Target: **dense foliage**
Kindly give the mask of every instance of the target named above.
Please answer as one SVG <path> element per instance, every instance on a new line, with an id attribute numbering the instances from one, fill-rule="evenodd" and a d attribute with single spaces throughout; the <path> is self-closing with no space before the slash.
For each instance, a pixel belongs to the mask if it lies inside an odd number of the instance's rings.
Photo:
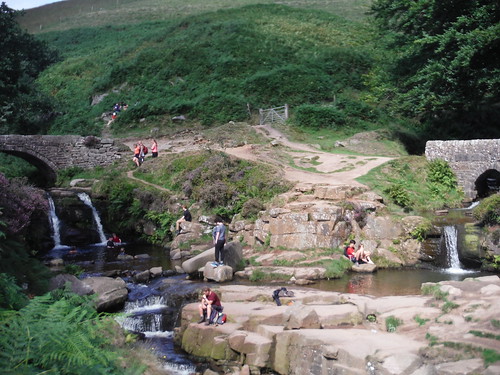
<path id="1" fill-rule="evenodd" d="M 391 82 L 397 86 L 396 99 L 401 109 L 409 115 L 427 118 L 432 125 L 432 136 L 436 137 L 436 131 L 452 137 L 486 137 L 493 132 L 498 132 L 496 128 L 498 113 L 496 106 L 500 97 L 500 5 L 499 1 L 483 0 L 421 0 L 417 1 L 395 0 L 376 0 L 373 4 L 372 9 L 378 24 L 386 35 L 387 45 L 397 53 L 394 63 L 389 65 L 388 75 L 381 75 L 378 87 L 384 95 L 394 94 Z"/>
<path id="2" fill-rule="evenodd" d="M 2 2 L 0 8 L 0 134 L 18 133 L 25 134 L 39 133 L 45 129 L 52 108 L 49 96 L 42 94 L 35 83 L 37 77 L 46 67 L 57 59 L 57 54 L 43 42 L 37 40 L 31 35 L 21 29 L 17 23 L 16 18 L 17 13 Z"/>
<path id="3" fill-rule="evenodd" d="M 0 173 L 0 273 L 5 273 L 14 277 L 15 282 L 31 293 L 42 293 L 46 291 L 49 274 L 47 269 L 36 259 L 32 255 L 31 240 L 36 240 L 36 230 L 32 230 L 31 224 L 33 220 L 39 217 L 45 217 L 48 207 L 47 202 L 40 190 L 25 185 L 19 180 L 10 181 Z M 25 236 L 29 230 L 30 236 Z"/>
<path id="4" fill-rule="evenodd" d="M 363 77 L 374 64 L 374 47 L 371 43 L 370 29 L 363 25 L 347 21 L 327 13 L 273 5 L 256 5 L 204 14 L 178 20 L 96 28 L 85 28 L 42 34 L 43 38 L 61 51 L 64 61 L 48 69 L 38 81 L 57 101 L 61 114 L 51 129 L 51 133 L 99 133 L 104 124 L 100 117 L 102 113 L 111 110 L 113 103 L 123 101 L 129 104 L 128 110 L 120 113 L 113 126 L 115 132 L 139 127 L 143 118 L 143 124 L 170 125 L 171 116 L 181 115 L 206 125 L 249 119 L 258 109 L 287 104 L 294 107 L 304 104 L 336 106 L 342 117 L 375 121 L 379 116 L 368 104 L 360 103 L 361 110 L 345 109 L 345 103 L 362 101 L 357 92 L 364 89 Z M 88 99 L 103 94 L 107 94 L 100 103 L 92 106 Z M 308 118 L 299 118 L 299 124 L 308 125 Z"/>
<path id="5" fill-rule="evenodd" d="M 478 206 L 474 208 L 473 213 L 475 219 L 480 221 L 482 224 L 491 226 L 500 225 L 500 194 L 494 194 L 482 200 Z"/>
<path id="6" fill-rule="evenodd" d="M 141 374 L 144 368 L 129 359 L 124 363 L 119 351 L 114 345 L 113 320 L 99 317 L 89 297 L 81 297 L 70 293 L 58 291 L 35 298 L 25 307 L 17 312 L 7 311 L 1 312 L 2 322 L 0 329 L 0 365 L 3 374 L 28 374 L 43 373 L 81 375 L 94 374 Z"/>
<path id="7" fill-rule="evenodd" d="M 176 158 L 170 163 L 161 168 L 142 165 L 140 176 L 147 180 L 153 179 L 168 188 L 180 193 L 190 200 L 196 201 L 205 209 L 230 220 L 234 214 L 240 213 L 245 206 L 244 214 L 250 216 L 256 212 L 251 206 L 259 206 L 258 202 L 253 201 L 244 206 L 250 199 L 255 199 L 261 203 L 267 201 L 290 188 L 289 184 L 281 180 L 273 168 L 230 157 L 226 154 L 219 152 L 205 152 Z"/>

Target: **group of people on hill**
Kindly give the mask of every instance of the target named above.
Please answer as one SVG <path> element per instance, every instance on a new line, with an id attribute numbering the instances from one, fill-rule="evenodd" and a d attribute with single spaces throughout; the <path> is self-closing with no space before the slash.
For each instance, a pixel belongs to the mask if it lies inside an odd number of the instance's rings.
<path id="1" fill-rule="evenodd" d="M 350 240 L 349 244 L 344 251 L 344 255 L 350 260 L 357 265 L 362 264 L 368 263 L 370 264 L 374 264 L 370 257 L 371 253 L 365 250 L 363 244 L 360 244 L 357 250 L 355 249 L 356 241 L 354 240 Z"/>
<path id="2" fill-rule="evenodd" d="M 128 106 L 129 105 L 124 102 L 118 102 L 120 103 L 116 103 L 113 105 L 111 119 L 108 123 L 109 126 L 117 117 L 120 112 L 123 111 L 127 110 Z"/>
<path id="3" fill-rule="evenodd" d="M 142 141 L 137 142 L 139 143 L 134 144 L 134 156 L 132 160 L 136 165 L 138 167 L 144 162 L 145 158 L 149 151 L 147 147 L 142 143 Z M 152 140 L 151 149 L 151 154 L 154 159 L 158 156 L 158 145 L 157 141 L 154 139 Z"/>

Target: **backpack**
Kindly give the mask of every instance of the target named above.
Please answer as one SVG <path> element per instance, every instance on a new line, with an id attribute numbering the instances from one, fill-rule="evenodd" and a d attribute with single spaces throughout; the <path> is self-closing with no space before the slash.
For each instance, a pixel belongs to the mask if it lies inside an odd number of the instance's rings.
<path id="1" fill-rule="evenodd" d="M 143 146 L 143 152 L 145 156 L 148 152 L 148 148 L 145 146 Z"/>
<path id="2" fill-rule="evenodd" d="M 217 324 L 221 325 L 225 323 L 227 319 L 227 315 L 221 312 L 219 312 L 215 324 Z"/>
<path id="3" fill-rule="evenodd" d="M 349 257 L 347 253 L 348 246 L 346 246 L 344 250 L 343 256 L 344 255 L 345 257 Z"/>

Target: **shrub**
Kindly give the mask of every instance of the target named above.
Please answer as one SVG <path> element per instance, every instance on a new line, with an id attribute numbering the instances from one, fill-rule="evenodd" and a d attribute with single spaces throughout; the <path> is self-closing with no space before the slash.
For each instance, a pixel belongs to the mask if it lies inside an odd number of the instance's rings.
<path id="1" fill-rule="evenodd" d="M 431 161 L 428 165 L 428 172 L 427 177 L 429 182 L 439 184 L 449 189 L 455 189 L 457 186 L 457 180 L 455 175 L 453 171 L 449 165 L 446 161 L 439 159 Z"/>
<path id="2" fill-rule="evenodd" d="M 473 209 L 473 215 L 475 219 L 479 221 L 484 225 L 488 225 L 492 226 L 500 224 L 500 194 L 496 194 L 482 200 L 480 204 Z"/>
<path id="3" fill-rule="evenodd" d="M 392 199 L 392 201 L 396 204 L 401 207 L 405 208 L 409 208 L 411 205 L 411 201 L 409 193 L 402 184 L 398 183 L 391 185 L 383 191 Z"/>
<path id="4" fill-rule="evenodd" d="M 390 316 L 385 319 L 385 323 L 387 332 L 395 332 L 399 326 L 403 323 L 403 321 L 393 316 Z"/>
<path id="5" fill-rule="evenodd" d="M 251 218 L 255 218 L 259 212 L 265 209 L 264 205 L 263 204 L 260 200 L 253 198 L 251 198 L 244 203 L 241 210 L 241 215 L 242 217 L 247 219 Z"/>
<path id="6" fill-rule="evenodd" d="M 16 285 L 14 277 L 10 275 L 4 273 L 0 273 L 0 309 L 18 310 L 25 306 L 28 302 L 27 296 L 23 293 L 21 288 L 17 285 Z"/>
<path id="7" fill-rule="evenodd" d="M 427 233 L 432 227 L 432 223 L 428 220 L 424 220 L 424 221 L 411 231 L 410 234 L 412 237 L 420 242 L 422 242 L 426 239 Z"/>
<path id="8" fill-rule="evenodd" d="M 333 128 L 341 126 L 346 123 L 346 116 L 341 110 L 334 106 L 325 106 L 308 104 L 304 104 L 297 107 L 294 112 L 294 121 L 301 126 L 319 129 L 320 128 Z"/>

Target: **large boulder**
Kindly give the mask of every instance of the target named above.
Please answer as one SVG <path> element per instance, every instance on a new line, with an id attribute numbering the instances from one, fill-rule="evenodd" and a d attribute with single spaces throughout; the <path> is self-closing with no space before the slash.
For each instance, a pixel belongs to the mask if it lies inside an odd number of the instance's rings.
<path id="1" fill-rule="evenodd" d="M 91 288 L 98 296 L 96 303 L 96 309 L 100 312 L 113 312 L 123 308 L 124 303 L 128 296 L 128 292 L 125 281 L 120 278 L 100 277 L 91 277 L 83 280 L 83 282 Z"/>
<path id="2" fill-rule="evenodd" d="M 229 266 L 224 265 L 224 266 L 213 267 L 210 261 L 205 265 L 203 273 L 204 274 L 204 278 L 218 282 L 232 281 L 233 277 L 233 269 Z"/>
<path id="3" fill-rule="evenodd" d="M 182 267 L 185 272 L 189 274 L 197 272 L 200 268 L 204 267 L 209 262 L 215 261 L 215 248 L 211 248 L 186 261 L 182 263 Z M 235 241 L 226 244 L 224 248 L 224 264 L 230 266 L 234 271 L 238 268 L 243 258 L 242 246 L 240 242 Z"/>
<path id="4" fill-rule="evenodd" d="M 50 279 L 49 286 L 49 290 L 61 289 L 68 285 L 72 292 L 79 295 L 89 295 L 94 293 L 92 288 L 77 278 L 73 275 L 67 274 L 60 274 Z"/>

